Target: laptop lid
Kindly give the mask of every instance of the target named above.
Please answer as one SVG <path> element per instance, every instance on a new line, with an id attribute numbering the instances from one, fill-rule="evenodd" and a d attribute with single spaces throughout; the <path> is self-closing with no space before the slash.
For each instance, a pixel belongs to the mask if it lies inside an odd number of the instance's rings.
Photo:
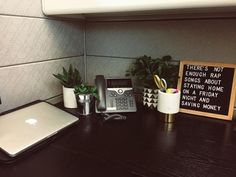
<path id="1" fill-rule="evenodd" d="M 9 156 L 14 157 L 20 153 L 28 149 L 32 146 L 54 135 L 66 127 L 78 121 L 78 118 L 46 102 L 41 102 L 34 104 L 7 114 L 0 116 L 0 148 L 8 154 Z"/>

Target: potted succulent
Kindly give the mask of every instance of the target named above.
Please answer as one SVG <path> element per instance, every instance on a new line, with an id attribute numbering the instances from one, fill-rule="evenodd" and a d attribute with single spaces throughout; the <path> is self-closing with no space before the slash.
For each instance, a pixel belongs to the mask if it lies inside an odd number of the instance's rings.
<path id="1" fill-rule="evenodd" d="M 81 77 L 79 71 L 70 64 L 69 68 L 67 71 L 63 66 L 63 72 L 62 74 L 58 73 L 59 74 L 53 74 L 58 80 L 59 78 L 61 85 L 62 83 L 63 89 L 63 97 L 64 107 L 69 108 L 77 108 L 77 104 L 76 99 L 74 92 L 74 86 L 82 83 Z"/>
<path id="2" fill-rule="evenodd" d="M 94 98 L 98 98 L 98 95 L 97 88 L 94 86 L 89 85 L 85 84 L 79 84 L 74 87 L 74 93 L 76 97 L 78 108 L 79 114 L 86 115 L 88 115 L 92 113 L 94 102 Z"/>
<path id="3" fill-rule="evenodd" d="M 158 90 L 153 78 L 154 75 L 158 75 L 159 77 L 163 78 L 167 81 L 168 85 L 168 87 L 176 87 L 177 83 L 178 73 L 178 64 L 174 64 L 171 56 L 167 55 L 162 57 L 163 58 L 158 58 L 154 59 L 149 56 L 143 55 L 145 56 L 138 57 L 136 60 L 130 67 L 126 72 L 126 76 L 131 76 L 135 77 L 136 81 L 143 89 L 143 104 L 148 107 L 155 108 L 156 108 L 157 104 Z"/>

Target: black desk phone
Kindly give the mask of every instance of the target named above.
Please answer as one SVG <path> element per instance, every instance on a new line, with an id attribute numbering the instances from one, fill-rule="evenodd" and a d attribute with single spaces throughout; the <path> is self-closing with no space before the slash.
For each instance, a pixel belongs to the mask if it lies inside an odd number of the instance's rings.
<path id="1" fill-rule="evenodd" d="M 95 84 L 98 90 L 98 94 L 99 98 L 96 103 L 96 112 L 99 113 L 108 113 L 127 112 L 135 112 L 137 111 L 135 99 L 133 94 L 132 81 L 131 79 L 127 78 L 106 78 L 102 75 L 97 75 L 95 80 Z"/>

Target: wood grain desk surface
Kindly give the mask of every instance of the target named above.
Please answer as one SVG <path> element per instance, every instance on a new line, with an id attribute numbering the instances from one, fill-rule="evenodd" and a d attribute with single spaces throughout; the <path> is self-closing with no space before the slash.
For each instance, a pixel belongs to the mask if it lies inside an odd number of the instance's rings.
<path id="1" fill-rule="evenodd" d="M 165 123 L 160 121 L 160 115 L 155 111 L 148 111 L 139 105 L 137 113 L 127 113 L 127 120 L 123 121 L 116 121 L 104 123 L 102 121 L 101 116 L 95 114 L 88 117 L 80 117 L 80 122 L 72 128 L 66 131 L 54 140 L 35 152 L 11 164 L 7 165 L 0 164 L 0 176 L 3 177 L 102 177 L 203 177 L 236 177 L 236 132 L 235 123 L 230 121 L 215 120 L 184 114 L 177 114 L 175 123 Z M 75 115 L 76 115 L 76 109 L 65 109 Z"/>

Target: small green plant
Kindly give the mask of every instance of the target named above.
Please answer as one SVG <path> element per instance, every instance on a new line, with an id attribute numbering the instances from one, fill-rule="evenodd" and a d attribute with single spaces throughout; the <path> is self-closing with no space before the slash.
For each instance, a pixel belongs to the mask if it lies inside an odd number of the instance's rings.
<path id="1" fill-rule="evenodd" d="M 153 76 L 157 74 L 159 77 L 163 78 L 167 81 L 168 85 L 168 87 L 176 87 L 178 75 L 178 66 L 177 64 L 173 64 L 172 57 L 168 55 L 161 57 L 163 58 L 158 58 L 154 59 L 149 56 L 143 55 L 145 56 L 138 57 L 136 60 L 130 67 L 126 72 L 126 76 L 134 76 L 141 85 L 145 87 L 152 88 L 156 88 L 155 82 L 154 81 Z"/>
<path id="2" fill-rule="evenodd" d="M 81 84 L 74 86 L 75 91 L 74 89 L 75 96 L 76 95 L 87 94 L 91 94 L 98 99 L 98 92 L 96 87 L 94 86 L 84 84 Z"/>
<path id="3" fill-rule="evenodd" d="M 69 88 L 73 88 L 74 86 L 82 83 L 81 77 L 79 71 L 70 64 L 68 71 L 63 67 L 63 72 L 62 74 L 58 73 L 59 74 L 54 74 L 52 75 L 56 77 L 56 78 L 60 80 L 61 84 L 65 87 Z"/>

